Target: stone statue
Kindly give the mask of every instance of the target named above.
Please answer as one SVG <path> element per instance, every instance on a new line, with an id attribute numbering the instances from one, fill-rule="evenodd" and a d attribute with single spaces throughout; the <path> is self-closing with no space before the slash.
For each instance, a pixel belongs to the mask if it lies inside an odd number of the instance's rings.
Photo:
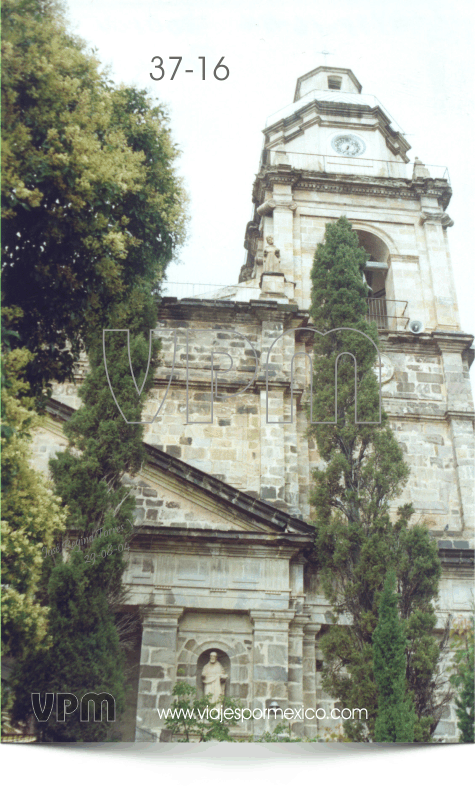
<path id="1" fill-rule="evenodd" d="M 263 258 L 264 268 L 264 272 L 279 272 L 280 256 L 280 251 L 274 244 L 273 236 L 270 235 L 265 238 L 267 243 L 264 249 Z"/>
<path id="2" fill-rule="evenodd" d="M 211 651 L 209 661 L 202 669 L 202 676 L 204 695 L 210 694 L 211 703 L 217 703 L 219 699 L 224 693 L 225 680 L 229 677 L 224 671 L 222 664 L 217 659 L 217 652 Z"/>

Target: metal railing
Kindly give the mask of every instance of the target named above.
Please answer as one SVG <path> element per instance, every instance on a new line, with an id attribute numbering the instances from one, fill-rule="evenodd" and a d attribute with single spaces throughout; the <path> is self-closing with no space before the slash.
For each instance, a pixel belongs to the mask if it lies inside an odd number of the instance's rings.
<path id="1" fill-rule="evenodd" d="M 293 169 L 312 171 L 333 174 L 350 174 L 380 177 L 402 178 L 412 180 L 414 176 L 414 163 L 407 163 L 391 160 L 381 160 L 369 158 L 343 156 L 335 154 L 320 154 L 289 151 L 282 149 L 264 149 L 262 155 L 261 166 L 276 166 L 280 164 L 289 164 Z M 428 177 L 435 179 L 444 179 L 450 184 L 449 173 L 447 167 L 440 165 L 424 165 L 416 166 L 417 170 L 416 175 L 422 175 L 423 168 L 427 171 Z"/>
<path id="2" fill-rule="evenodd" d="M 370 322 L 375 321 L 378 329 L 382 329 L 405 330 L 410 319 L 405 314 L 408 302 L 396 300 L 388 300 L 383 296 L 378 298 L 367 298 L 367 310 L 366 319 Z"/>

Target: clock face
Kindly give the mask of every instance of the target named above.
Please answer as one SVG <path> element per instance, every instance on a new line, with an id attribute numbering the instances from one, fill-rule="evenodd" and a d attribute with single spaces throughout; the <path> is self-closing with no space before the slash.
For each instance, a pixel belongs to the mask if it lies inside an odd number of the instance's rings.
<path id="1" fill-rule="evenodd" d="M 331 142 L 333 149 L 339 154 L 345 156 L 359 156 L 363 154 L 366 147 L 364 141 L 355 135 L 351 134 L 339 134 L 334 137 Z"/>

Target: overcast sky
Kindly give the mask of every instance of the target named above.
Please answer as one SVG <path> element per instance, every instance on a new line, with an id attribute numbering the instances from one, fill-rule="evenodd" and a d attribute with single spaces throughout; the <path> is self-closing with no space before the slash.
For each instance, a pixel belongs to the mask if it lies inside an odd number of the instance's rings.
<path id="1" fill-rule="evenodd" d="M 448 210 L 456 225 L 448 231 L 464 331 L 474 331 L 474 263 L 472 249 L 474 207 L 474 34 L 473 14 L 468 0 L 400 0 L 396 3 L 355 0 L 200 0 L 66 0 L 73 30 L 95 48 L 102 63 L 110 66 L 113 79 L 148 88 L 154 98 L 168 106 L 173 136 L 182 152 L 179 167 L 190 196 L 189 243 L 180 251 L 180 264 L 170 266 L 168 279 L 174 281 L 224 284 L 236 282 L 244 258 L 243 239 L 246 224 L 251 215 L 251 187 L 257 171 L 266 117 L 292 101 L 297 77 L 324 63 L 323 51 L 329 51 L 328 64 L 352 69 L 367 93 L 375 94 L 404 130 L 413 149 L 408 154 L 430 164 L 447 165 L 455 193 Z M 163 58 L 167 76 L 157 83 L 150 80 L 151 58 L 157 55 Z M 222 56 L 231 73 L 227 81 L 213 79 L 212 70 Z M 169 79 L 176 62 L 168 60 L 170 55 L 184 58 L 173 81 Z M 202 81 L 200 56 L 206 58 L 206 79 Z"/>
<path id="2" fill-rule="evenodd" d="M 447 211 L 456 224 L 448 230 L 463 330 L 475 331 L 473 231 L 474 137 L 474 23 L 469 0 L 398 0 L 397 4 L 373 0 L 291 0 L 66 0 L 73 29 L 92 46 L 103 64 L 110 64 L 113 79 L 149 89 L 154 99 L 168 106 L 173 137 L 182 152 L 179 168 L 190 196 L 189 242 L 180 253 L 181 265 L 171 265 L 168 280 L 221 284 L 236 282 L 244 259 L 243 239 L 246 224 L 251 216 L 251 188 L 258 166 L 266 117 L 292 101 L 297 77 L 324 63 L 323 49 L 330 52 L 327 64 L 352 69 L 366 93 L 375 94 L 408 135 L 411 161 L 417 156 L 426 163 L 448 166 L 454 195 Z M 154 83 L 149 76 L 155 54 L 165 59 L 166 77 Z M 213 78 L 212 70 L 222 56 L 230 71 L 229 79 L 220 82 Z M 184 57 L 172 82 L 170 56 Z M 206 57 L 207 77 L 202 81 L 200 56 Z M 275 787 L 295 787 L 292 770 L 287 784 L 273 783 Z"/>

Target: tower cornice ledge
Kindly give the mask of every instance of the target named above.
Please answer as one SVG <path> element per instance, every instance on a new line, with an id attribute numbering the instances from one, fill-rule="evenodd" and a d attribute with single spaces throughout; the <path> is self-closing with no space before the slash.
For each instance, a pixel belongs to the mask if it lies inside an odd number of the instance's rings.
<path id="1" fill-rule="evenodd" d="M 455 353 L 457 352 L 462 354 L 470 350 L 475 336 L 466 333 L 454 331 L 456 332 L 438 331 L 436 330 L 431 333 L 440 351 L 445 351 L 451 353 Z"/>
<path id="2" fill-rule="evenodd" d="M 281 173 L 278 166 L 269 165 L 264 167 L 256 177 L 253 188 L 253 197 L 254 203 L 260 206 L 266 202 L 266 192 L 273 189 L 274 184 L 281 183 L 291 184 L 294 190 L 311 190 L 319 192 L 366 195 L 386 197 L 402 197 L 410 200 L 419 201 L 424 195 L 436 198 L 444 212 L 450 201 L 452 194 L 451 186 L 446 179 L 426 178 L 422 184 L 409 178 L 402 178 L 348 174 L 338 174 L 319 171 L 292 168 L 291 172 Z M 448 216 L 442 213 L 433 216 L 441 221 Z M 451 218 L 447 218 L 447 226 L 450 226 Z"/>
<path id="3" fill-rule="evenodd" d="M 405 162 L 410 162 L 406 153 L 411 147 L 403 135 L 391 127 L 391 120 L 379 105 L 372 106 L 360 102 L 356 103 L 343 99 L 339 101 L 334 100 L 329 101 L 324 98 L 309 98 L 307 103 L 275 121 L 263 130 L 267 143 L 274 147 L 279 145 L 286 144 L 304 134 L 306 130 L 315 125 L 323 127 L 337 127 L 346 128 L 349 120 L 353 128 L 364 129 L 378 129 L 385 139 L 389 149 L 402 157 Z"/>

